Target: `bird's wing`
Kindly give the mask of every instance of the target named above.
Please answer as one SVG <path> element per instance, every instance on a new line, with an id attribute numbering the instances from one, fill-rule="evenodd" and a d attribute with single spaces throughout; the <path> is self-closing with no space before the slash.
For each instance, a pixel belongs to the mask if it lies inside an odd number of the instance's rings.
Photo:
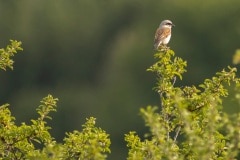
<path id="1" fill-rule="evenodd" d="M 156 31 L 154 40 L 154 44 L 158 43 L 163 39 L 167 37 L 171 32 L 171 29 L 167 28 L 158 28 Z"/>

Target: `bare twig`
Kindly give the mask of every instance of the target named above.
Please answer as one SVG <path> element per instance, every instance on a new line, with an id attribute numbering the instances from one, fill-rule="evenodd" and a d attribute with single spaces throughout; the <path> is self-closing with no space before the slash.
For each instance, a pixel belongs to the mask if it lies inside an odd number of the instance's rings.
<path id="1" fill-rule="evenodd" d="M 176 130 L 176 135 L 174 137 L 174 142 L 176 142 L 176 140 L 180 132 L 181 128 L 181 126 L 178 126 Z"/>

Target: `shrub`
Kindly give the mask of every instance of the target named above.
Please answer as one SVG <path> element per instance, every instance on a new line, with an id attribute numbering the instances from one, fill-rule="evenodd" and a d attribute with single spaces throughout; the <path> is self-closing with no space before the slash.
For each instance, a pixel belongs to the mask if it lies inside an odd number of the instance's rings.
<path id="1" fill-rule="evenodd" d="M 159 94 L 161 103 L 160 108 L 160 112 L 158 107 L 154 106 L 149 106 L 140 109 L 140 113 L 150 130 L 150 132 L 144 140 L 140 139 L 136 132 L 132 131 L 124 136 L 129 148 L 128 156 L 128 160 L 137 160 L 141 159 L 154 160 L 166 159 L 171 160 L 231 160 L 239 156 L 240 142 L 240 113 L 230 116 L 222 111 L 223 106 L 222 103 L 224 97 L 228 96 L 228 90 L 226 89 L 226 85 L 235 85 L 238 92 L 235 96 L 239 98 L 239 80 L 236 76 L 237 68 L 228 67 L 219 72 L 211 79 L 207 79 L 197 87 L 195 86 L 183 86 L 179 87 L 174 85 L 177 79 L 182 80 L 182 75 L 186 70 L 187 62 L 175 56 L 173 51 L 169 49 L 156 52 L 155 57 L 158 61 L 147 70 L 155 73 L 157 77 L 157 83 L 154 89 Z"/>
<path id="2" fill-rule="evenodd" d="M 240 80 L 236 75 L 238 69 L 231 67 L 227 67 L 210 79 L 206 79 L 203 83 L 198 86 L 176 86 L 176 80 L 182 80 L 182 75 L 186 70 L 187 62 L 176 56 L 174 52 L 169 49 L 158 51 L 155 55 L 157 62 L 150 67 L 148 71 L 155 73 L 157 77 L 156 87 L 153 89 L 160 95 L 160 108 L 156 106 L 149 106 L 140 109 L 140 113 L 150 130 L 144 139 L 140 138 L 134 130 L 125 135 L 125 140 L 129 149 L 127 160 L 159 160 L 164 159 L 175 160 L 232 160 L 239 157 L 240 149 L 240 113 L 229 115 L 223 112 L 223 98 L 228 96 L 228 92 L 227 85 L 234 85 L 236 89 L 236 99 L 240 102 Z M 38 118 L 30 120 L 30 124 L 23 123 L 19 126 L 14 123 L 15 119 L 8 108 L 9 104 L 4 104 L 0 106 L 0 159 L 11 159 L 15 160 L 22 159 L 70 159 L 97 160 L 104 160 L 110 152 L 110 142 L 109 135 L 103 130 L 95 126 L 96 119 L 92 117 L 86 119 L 86 123 L 82 125 L 82 131 L 75 131 L 67 133 L 62 143 L 57 143 L 49 132 L 50 128 L 47 124 L 47 120 L 53 118 L 48 114 L 56 110 L 58 99 L 49 94 L 40 101 L 41 105 L 37 108 Z M 21 46 L 21 42 L 11 40 L 9 45 L 4 49 L 0 49 L 0 68 L 4 70 L 8 68 L 13 69 L 13 62 L 12 58 L 17 52 L 22 50 Z M 234 64 L 239 63 L 239 51 L 235 57 Z"/>
<path id="3" fill-rule="evenodd" d="M 49 132 L 50 127 L 47 124 L 47 119 L 53 119 L 49 115 L 50 112 L 56 111 L 57 103 L 58 99 L 53 97 L 52 95 L 48 95 L 48 96 L 42 99 L 41 103 L 37 109 L 36 109 L 39 116 L 37 119 L 32 119 L 30 126 L 23 122 L 19 127 L 14 123 L 15 117 L 12 116 L 7 104 L 0 106 L 0 159 L 10 159 L 14 160 L 23 159 L 71 159 L 97 160 L 101 160 L 106 159 L 107 155 L 110 151 L 109 147 L 110 143 L 109 135 L 103 130 L 95 126 L 96 119 L 92 117 L 86 119 L 86 123 L 81 127 L 83 127 L 82 131 L 74 131 L 71 133 L 66 133 L 66 136 L 63 141 L 65 143 L 61 144 L 56 142 Z M 0 49 L 0 68 L 4 70 L 8 68 L 13 69 L 13 60 L 11 59 L 17 51 L 22 50 L 21 46 L 21 42 L 11 40 L 11 44 L 6 47 L 6 49 Z"/>

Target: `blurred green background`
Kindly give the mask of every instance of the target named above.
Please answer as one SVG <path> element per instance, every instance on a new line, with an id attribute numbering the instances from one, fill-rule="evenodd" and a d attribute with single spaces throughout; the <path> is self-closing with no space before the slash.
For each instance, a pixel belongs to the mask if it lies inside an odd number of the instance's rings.
<path id="1" fill-rule="evenodd" d="M 127 158 L 127 148 L 124 139 L 124 134 L 135 129 L 141 136 L 148 131 L 139 115 L 139 108 L 148 105 L 159 105 L 159 97 L 152 89 L 155 84 L 155 76 L 151 73 L 146 72 L 147 68 L 154 63 L 153 39 L 156 29 L 162 20 L 170 18 L 176 26 L 173 30 L 172 38 L 169 46 L 175 51 L 177 55 L 188 61 L 188 72 L 184 74 L 183 81 L 178 81 L 176 85 L 198 85 L 206 78 L 210 78 L 218 71 L 232 63 L 232 56 L 236 49 L 240 47 L 240 0 L 210 0 L 206 1 L 176 0 L 151 0 L 147 1 L 127 0 L 77 0 L 73 1 L 61 0 L 13 0 L 5 1 L 1 0 L 0 5 L 0 47 L 4 47 L 9 43 L 9 39 L 22 40 L 24 51 L 15 57 L 14 71 L 0 72 L 0 104 L 11 103 L 10 107 L 19 124 L 24 121 L 30 123 L 30 119 L 38 117 L 35 110 L 41 99 L 49 93 L 60 99 L 57 112 L 52 114 L 53 118 L 49 123 L 52 127 L 51 133 L 60 143 L 66 132 L 80 129 L 86 118 L 92 116 L 97 118 L 97 125 L 109 133 L 112 143 L 111 148 L 112 152 L 107 159 L 121 160 Z M 240 111 L 230 98 L 226 111 L 235 112 Z"/>

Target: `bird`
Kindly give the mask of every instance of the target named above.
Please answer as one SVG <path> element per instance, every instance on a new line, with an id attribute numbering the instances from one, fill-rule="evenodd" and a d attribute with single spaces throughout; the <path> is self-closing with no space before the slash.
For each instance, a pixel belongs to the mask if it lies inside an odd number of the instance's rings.
<path id="1" fill-rule="evenodd" d="M 168 43 L 169 43 L 171 36 L 171 28 L 175 26 L 170 20 L 163 20 L 160 24 L 155 33 L 154 44 L 154 49 L 157 50 L 158 50 L 160 46 L 165 46 L 165 48 Z"/>

